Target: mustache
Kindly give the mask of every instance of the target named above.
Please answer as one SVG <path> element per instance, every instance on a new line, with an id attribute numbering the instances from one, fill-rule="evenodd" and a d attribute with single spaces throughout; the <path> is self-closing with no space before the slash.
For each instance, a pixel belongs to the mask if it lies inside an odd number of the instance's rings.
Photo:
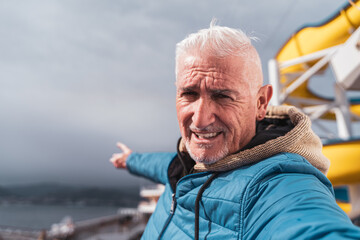
<path id="1" fill-rule="evenodd" d="M 192 123 L 189 127 L 190 130 L 194 132 L 222 132 L 226 130 L 223 127 L 211 125 L 207 126 L 203 128 L 199 128 L 195 126 Z"/>

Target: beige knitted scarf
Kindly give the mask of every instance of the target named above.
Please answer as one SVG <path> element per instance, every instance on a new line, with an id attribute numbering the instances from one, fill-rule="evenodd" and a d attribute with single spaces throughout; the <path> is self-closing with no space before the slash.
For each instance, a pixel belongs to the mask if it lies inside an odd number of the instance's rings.
<path id="1" fill-rule="evenodd" d="M 194 170 L 199 172 L 206 171 L 226 171 L 238 168 L 242 166 L 252 164 L 279 153 L 284 152 L 295 153 L 301 155 L 311 163 L 315 167 L 325 174 L 327 173 L 330 163 L 328 159 L 322 154 L 322 143 L 318 136 L 312 131 L 310 119 L 296 108 L 291 106 L 269 106 L 267 111 L 266 118 L 281 119 L 289 118 L 295 127 L 286 134 L 251 148 L 226 157 L 212 164 L 195 163 Z M 185 150 L 184 144 L 180 143 L 180 152 Z"/>

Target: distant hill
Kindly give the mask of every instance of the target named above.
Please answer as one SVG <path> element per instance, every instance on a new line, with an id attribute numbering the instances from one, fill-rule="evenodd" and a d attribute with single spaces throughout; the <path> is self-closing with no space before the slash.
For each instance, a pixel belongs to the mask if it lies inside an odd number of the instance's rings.
<path id="1" fill-rule="evenodd" d="M 131 207 L 135 207 L 140 199 L 139 192 L 139 188 L 111 188 L 89 187 L 83 187 L 64 185 L 53 183 L 42 183 L 44 184 L 24 185 L 20 185 L 8 187 L 0 186 L 0 203 L 21 203 L 40 204 L 75 205 L 73 204 L 79 205 L 108 206 Z"/>
<path id="2" fill-rule="evenodd" d="M 3 197 L 10 197 L 14 196 L 14 193 L 5 188 L 0 186 L 0 198 Z"/>

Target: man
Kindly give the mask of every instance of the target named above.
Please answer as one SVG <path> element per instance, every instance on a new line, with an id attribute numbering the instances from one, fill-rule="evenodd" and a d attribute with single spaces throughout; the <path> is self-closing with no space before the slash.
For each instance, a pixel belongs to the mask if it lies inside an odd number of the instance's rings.
<path id="1" fill-rule="evenodd" d="M 111 161 L 117 168 L 127 168 L 131 173 L 143 176 L 166 185 L 165 191 L 159 200 L 157 207 L 150 219 L 143 235 L 143 239 L 338 239 L 360 239 L 360 232 L 337 205 L 334 199 L 332 187 L 325 175 L 330 163 L 321 153 L 321 143 L 318 137 L 311 131 L 309 119 L 294 107 L 267 107 L 273 91 L 270 85 L 262 86 L 262 72 L 259 56 L 246 35 L 240 31 L 211 24 L 209 29 L 203 29 L 177 44 L 176 57 L 176 85 L 177 89 L 176 104 L 178 120 L 182 138 L 178 142 L 177 153 L 165 153 L 143 154 L 132 153 L 124 144 L 118 144 L 124 153 L 112 155 Z"/>

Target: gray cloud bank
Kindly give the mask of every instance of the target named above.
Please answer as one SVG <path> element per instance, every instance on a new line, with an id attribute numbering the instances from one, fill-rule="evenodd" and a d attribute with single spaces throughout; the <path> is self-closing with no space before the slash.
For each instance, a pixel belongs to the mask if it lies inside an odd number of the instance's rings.
<path id="1" fill-rule="evenodd" d="M 255 44 L 262 58 L 266 75 L 266 64 L 290 34 L 303 24 L 323 20 L 347 1 L 324 1 L 237 1 L 233 0 L 225 1 L 178 1 L 94 1 L 40 1 L 0 0 L 0 160 L 0 184 L 12 184 L 48 181 L 87 185 L 120 186 L 126 184 L 139 184 L 137 180 L 124 171 L 115 170 L 108 161 L 112 153 L 117 151 L 114 143 L 120 139 L 136 151 L 175 151 L 175 143 L 179 136 L 175 108 L 174 48 L 176 43 L 190 33 L 207 26 L 213 17 L 219 18 L 219 24 L 242 29 L 263 40 Z"/>

